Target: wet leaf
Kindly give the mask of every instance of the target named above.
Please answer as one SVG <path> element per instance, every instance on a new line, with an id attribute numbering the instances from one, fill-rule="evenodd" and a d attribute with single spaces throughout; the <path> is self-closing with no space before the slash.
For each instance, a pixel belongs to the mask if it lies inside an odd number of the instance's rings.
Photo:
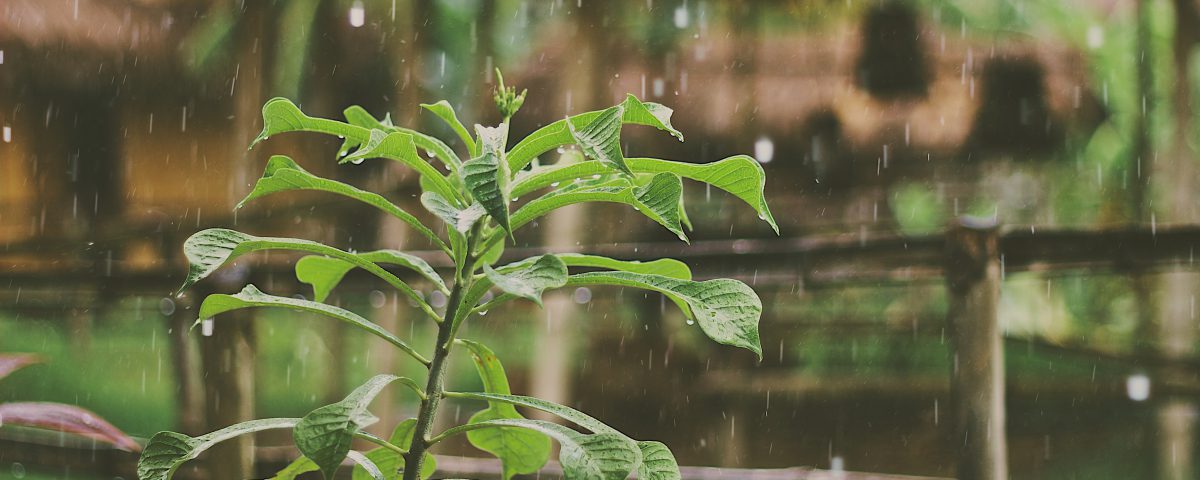
<path id="1" fill-rule="evenodd" d="M 551 444 L 549 438 L 537 432 L 519 428 L 499 427 L 500 428 L 475 430 L 467 432 L 468 440 L 473 446 L 490 453 L 501 460 L 503 468 L 503 478 L 507 480 L 518 474 L 530 474 L 539 470 L 549 458 L 551 453 Z M 458 341 L 469 349 L 486 392 L 505 395 L 511 394 L 506 374 L 499 360 L 491 350 L 482 344 L 467 340 Z M 524 419 L 509 402 L 489 401 L 489 407 L 475 414 L 469 419 L 468 424 L 500 419 Z"/>
<path id="2" fill-rule="evenodd" d="M 138 463 L 137 472 L 139 480 L 169 480 L 174 472 L 185 462 L 195 458 L 208 449 L 220 442 L 242 435 L 270 429 L 290 428 L 296 425 L 301 419 L 289 418 L 277 418 L 247 421 L 195 438 L 180 433 L 165 431 L 155 434 L 150 440 L 143 451 Z"/>
<path id="3" fill-rule="evenodd" d="M 297 279 L 312 286 L 314 290 L 314 301 L 324 302 L 332 290 L 355 265 L 340 259 L 321 256 L 307 256 L 300 259 L 295 266 Z M 355 254 L 363 259 L 379 265 L 386 264 L 399 266 L 412 270 L 431 282 L 441 291 L 450 293 L 444 281 L 428 263 L 419 257 L 395 250 L 379 250 Z"/>
<path id="4" fill-rule="evenodd" d="M 504 160 L 504 146 L 507 135 L 507 125 L 503 124 L 499 127 L 489 127 L 475 126 L 481 143 L 479 156 L 465 163 L 462 168 L 462 178 L 464 186 L 471 195 L 497 223 L 504 230 L 511 232 L 510 226 L 508 205 L 510 201 L 509 192 L 509 176 L 508 165 Z"/>
<path id="5" fill-rule="evenodd" d="M 75 406 L 56 403 L 40 402 L 16 402 L 0 404 L 0 426 L 13 425 L 57 431 L 98 440 L 128 451 L 137 451 L 142 449 L 132 438 L 91 411 Z"/>
<path id="6" fill-rule="evenodd" d="M 368 138 L 358 150 L 342 159 L 341 162 L 359 163 L 370 158 L 383 158 L 397 161 L 416 171 L 428 184 L 435 191 L 444 197 L 456 201 L 461 200 L 457 192 L 445 177 L 434 168 L 430 163 L 419 156 L 413 135 L 407 133 L 394 131 L 390 133 L 383 130 L 375 129 L 370 131 Z"/>
<path id="7" fill-rule="evenodd" d="M 609 285 L 631 287 L 653 290 L 677 298 L 686 304 L 703 331 L 708 337 L 720 343 L 752 350 L 761 360 L 762 354 L 758 326 L 762 310 L 761 300 L 751 288 L 740 281 L 729 279 L 718 279 L 699 282 L 677 279 L 661 276 L 622 272 L 595 272 L 571 275 L 567 285 Z"/>
<path id="8" fill-rule="evenodd" d="M 638 468 L 638 480 L 681 480 L 682 476 L 675 458 L 667 446 L 659 442 L 649 441 L 640 441 L 636 443 L 642 454 L 642 461 Z"/>
<path id="9" fill-rule="evenodd" d="M 584 434 L 558 424 L 538 420 L 520 419 L 494 419 L 466 425 L 448 430 L 444 435 L 450 435 L 465 431 L 495 428 L 519 428 L 528 429 L 548 436 L 558 441 L 560 445 L 559 460 L 562 466 L 564 477 L 574 480 L 624 480 L 641 461 L 641 453 L 635 442 L 618 433 L 604 433 Z"/>
<path id="10" fill-rule="evenodd" d="M 459 137 L 472 155 L 477 154 L 477 146 L 474 140 L 470 135 L 468 131 L 459 120 L 453 108 L 448 101 L 443 100 L 433 104 L 420 104 L 421 107 L 433 113 L 445 122 Z"/>
<path id="11" fill-rule="evenodd" d="M 545 255 L 520 262 L 521 267 L 508 269 L 501 267 L 507 273 L 501 273 L 487 265 L 483 267 L 485 274 L 489 281 L 503 292 L 532 301 L 542 307 L 541 295 L 544 290 L 563 286 L 567 280 L 567 268 L 563 261 L 554 255 Z"/>
<path id="12" fill-rule="evenodd" d="M 383 388 L 400 377 L 390 375 L 377 375 L 353 391 L 342 401 L 313 410 L 296 424 L 292 435 L 297 447 L 305 457 L 315 463 L 326 479 L 332 479 L 335 472 L 350 451 L 355 433 L 379 420 L 367 411 L 367 407 Z"/>
<path id="13" fill-rule="evenodd" d="M 515 230 L 555 209 L 572 204 L 595 202 L 623 203 L 631 206 L 647 217 L 662 225 L 686 243 L 687 237 L 682 228 L 678 205 L 682 194 L 682 185 L 679 177 L 670 173 L 659 173 L 644 185 L 637 185 L 626 179 L 619 179 L 593 185 L 585 185 L 574 188 L 565 188 L 548 193 L 527 203 L 513 214 L 512 225 Z"/>
<path id="14" fill-rule="evenodd" d="M 457 172 L 462 162 L 449 146 L 435 137 L 413 130 L 392 125 L 389 117 L 382 121 L 378 120 L 360 106 L 352 106 L 344 110 L 344 115 L 349 123 L 369 130 L 374 129 L 406 133 L 412 135 L 415 144 L 421 149 L 431 153 L 453 171 Z M 356 147 L 360 144 L 356 143 L 352 145 L 344 145 L 343 149 L 339 151 L 339 157 L 349 152 L 350 148 Z M 348 144 L 352 139 L 346 138 Z"/>
<path id="15" fill-rule="evenodd" d="M 219 294 L 209 295 L 202 303 L 199 312 L 200 319 L 212 318 L 222 313 L 245 308 L 273 307 L 313 313 L 335 319 L 366 331 L 387 341 L 424 364 L 430 363 L 405 342 L 387 330 L 350 311 L 323 303 L 265 294 L 253 285 L 247 285 L 240 293 L 233 295 Z"/>
<path id="16" fill-rule="evenodd" d="M 621 150 L 620 137 L 622 123 L 621 119 L 624 109 L 620 106 L 615 106 L 601 112 L 595 119 L 582 128 L 576 129 L 571 121 L 566 123 L 576 143 L 584 153 L 585 157 L 598 161 L 616 170 L 631 176 L 632 172 L 626 164 Z"/>
<path id="17" fill-rule="evenodd" d="M 603 256 L 573 253 L 555 254 L 569 267 L 588 267 L 637 273 L 660 275 L 678 279 L 689 280 L 693 277 L 689 267 L 681 261 L 673 259 L 661 259 L 650 261 L 633 261 L 619 260 Z"/>

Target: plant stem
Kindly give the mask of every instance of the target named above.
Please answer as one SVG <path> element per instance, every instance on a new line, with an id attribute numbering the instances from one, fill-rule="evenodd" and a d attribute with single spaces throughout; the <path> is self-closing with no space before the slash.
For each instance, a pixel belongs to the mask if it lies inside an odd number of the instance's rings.
<path id="1" fill-rule="evenodd" d="M 431 444 L 430 436 L 440 401 L 444 394 L 444 375 L 450 351 L 453 344 L 454 320 L 460 308 L 471 308 L 463 305 L 463 296 L 470 287 L 474 271 L 476 258 L 469 254 L 477 241 L 479 229 L 475 228 L 471 233 L 466 244 L 467 256 L 463 266 L 462 278 L 457 279 L 449 297 L 447 310 L 442 322 L 438 324 L 438 335 L 432 361 L 429 367 L 429 375 L 425 391 L 426 396 L 421 402 L 411 445 L 408 453 L 405 457 L 405 463 L 403 480 L 419 480 L 425 452 Z"/>

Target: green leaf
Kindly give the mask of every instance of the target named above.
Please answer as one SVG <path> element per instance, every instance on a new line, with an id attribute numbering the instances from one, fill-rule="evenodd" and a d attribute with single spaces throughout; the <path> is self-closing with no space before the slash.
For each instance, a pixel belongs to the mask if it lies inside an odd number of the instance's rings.
<path id="1" fill-rule="evenodd" d="M 447 397 L 486 401 L 490 403 L 498 402 L 540 410 L 557 416 L 570 421 L 594 433 L 619 433 L 617 430 L 590 416 L 572 408 L 534 397 L 484 392 L 446 392 Z"/>
<path id="2" fill-rule="evenodd" d="M 598 161 L 612 168 L 628 175 L 633 175 L 626 163 L 621 151 L 620 136 L 622 123 L 621 118 L 624 110 L 622 106 L 614 106 L 601 112 L 597 117 L 581 129 L 576 129 L 571 121 L 566 123 L 576 143 L 587 157 Z"/>
<path id="3" fill-rule="evenodd" d="M 638 441 L 637 445 L 642 455 L 642 461 L 638 468 L 638 480 L 681 480 L 682 476 L 675 458 L 667 446 L 662 443 L 653 441 Z"/>
<path id="4" fill-rule="evenodd" d="M 481 152 L 479 156 L 465 163 L 462 169 L 463 184 L 471 195 L 503 229 L 511 234 L 508 205 L 510 200 L 509 193 L 509 177 L 508 164 L 504 160 L 504 146 L 508 132 L 506 123 L 498 127 L 485 127 L 477 125 L 476 130 L 481 142 Z"/>
<path id="5" fill-rule="evenodd" d="M 267 307 L 277 307 L 318 314 L 344 322 L 373 334 L 389 342 L 427 366 L 430 362 L 403 341 L 387 330 L 350 311 L 332 305 L 287 297 L 274 296 L 263 293 L 253 285 L 247 285 L 240 293 L 233 295 L 219 294 L 209 295 L 202 303 L 199 312 L 200 319 L 211 318 L 222 313 L 244 308 Z"/>
<path id="6" fill-rule="evenodd" d="M 184 252 L 190 263 L 188 274 L 180 292 L 209 275 L 224 265 L 242 255 L 261 250 L 277 249 L 299 251 L 328 256 L 342 260 L 364 269 L 387 282 L 410 298 L 430 317 L 437 318 L 437 314 L 428 305 L 418 293 L 394 275 L 370 261 L 354 254 L 308 240 L 272 237 L 258 237 L 233 230 L 216 228 L 201 231 L 194 234 L 185 241 Z"/>
<path id="7" fill-rule="evenodd" d="M 297 447 L 303 455 L 316 464 L 326 479 L 332 479 L 335 472 L 349 452 L 355 433 L 379 420 L 367 411 L 367 407 L 383 388 L 400 377 L 390 375 L 377 375 L 353 391 L 342 401 L 316 409 L 301 419 L 296 425 L 293 431 L 293 438 Z"/>
<path id="8" fill-rule="evenodd" d="M 420 104 L 421 107 L 433 113 L 445 122 L 459 137 L 472 155 L 476 154 L 477 148 L 475 141 L 470 135 L 468 131 L 459 120 L 453 108 L 448 101 L 443 100 L 433 104 Z"/>
<path id="9" fill-rule="evenodd" d="M 321 256 L 307 256 L 300 259 L 295 266 L 296 277 L 299 281 L 312 285 L 314 292 L 314 301 L 324 302 L 332 290 L 355 265 L 339 259 Z M 426 261 L 416 256 L 395 250 L 380 250 L 356 254 L 361 258 L 376 264 L 388 264 L 400 266 L 412 270 L 431 282 L 441 291 L 449 294 L 449 290 L 444 281 Z"/>
<path id="10" fill-rule="evenodd" d="M 553 191 L 533 200 L 514 212 L 512 219 L 513 231 L 557 208 L 573 204 L 589 202 L 603 202 L 622 203 L 632 206 L 644 215 L 665 227 L 683 241 L 687 242 L 687 237 L 681 226 L 678 205 L 682 192 L 682 184 L 678 176 L 670 173 L 662 173 L 655 175 L 646 185 L 636 185 L 625 178 L 594 185 L 585 185 Z"/>
<path id="11" fill-rule="evenodd" d="M 592 111 L 554 122 L 537 130 L 522 140 L 508 152 L 507 159 L 511 171 L 518 171 L 530 163 L 535 157 L 560 146 L 576 142 L 570 128 L 583 128 L 605 111 Z M 670 118 L 673 112 L 670 108 L 650 102 L 642 102 L 632 95 L 628 95 L 626 99 L 621 105 L 623 112 L 621 119 L 623 123 L 637 124 L 651 126 L 668 132 L 682 141 L 683 136 L 670 125 Z"/>
<path id="12" fill-rule="evenodd" d="M 584 434 L 563 426 L 544 421 L 524 419 L 495 419 L 451 428 L 438 437 L 448 436 L 467 431 L 494 428 L 523 428 L 544 434 L 558 441 L 561 447 L 559 457 L 564 477 L 574 480 L 624 480 L 641 461 L 641 452 L 633 441 L 618 433 L 606 433 Z"/>
<path id="13" fill-rule="evenodd" d="M 384 158 L 398 161 L 418 172 L 420 176 L 430 184 L 436 192 L 448 199 L 460 200 L 457 192 L 444 176 L 440 173 L 428 162 L 420 157 L 412 134 L 394 131 L 390 133 L 377 129 L 370 131 L 368 140 L 355 152 L 345 157 L 342 162 L 360 163 L 369 158 Z"/>
<path id="14" fill-rule="evenodd" d="M 567 267 L 557 256 L 548 254 L 520 262 L 523 266 L 508 273 L 501 273 L 485 265 L 483 268 L 486 276 L 491 283 L 505 293 L 530 300 L 542 307 L 541 295 L 544 290 L 564 286 L 567 280 Z"/>
<path id="15" fill-rule="evenodd" d="M 507 480 L 518 474 L 531 474 L 537 471 L 546 463 L 551 453 L 550 439 L 536 432 L 524 429 L 500 427 L 492 429 L 474 430 L 467 432 L 468 440 L 473 446 L 490 453 L 501 460 L 503 468 L 503 478 Z M 469 349 L 485 390 L 490 393 L 506 395 L 511 394 L 506 374 L 500 362 L 492 351 L 482 344 L 464 339 L 457 340 Z M 473 415 L 467 423 L 478 423 L 500 419 L 519 419 L 523 418 L 510 403 L 489 400 L 489 407 Z"/>
<path id="16" fill-rule="evenodd" d="M 166 480 L 171 478 L 173 474 L 183 463 L 196 457 L 219 442 L 242 435 L 269 429 L 290 428 L 296 425 L 301 419 L 289 418 L 277 418 L 257 420 L 236 424 L 199 437 L 193 437 L 175 432 L 163 431 L 154 435 L 143 450 L 137 465 L 137 473 L 139 480 Z"/>
<path id="17" fill-rule="evenodd" d="M 369 479 L 374 480 L 387 480 L 380 467 L 366 455 L 360 452 L 351 450 L 346 455 L 355 462 L 354 472 L 362 472 L 362 479 L 365 480 Z"/>
<path id="18" fill-rule="evenodd" d="M 454 206 L 442 196 L 434 192 L 424 192 L 421 197 L 421 202 L 424 207 L 444 222 L 450 230 L 461 235 L 467 234 L 477 221 L 487 213 L 481 204 L 475 203 L 465 209 L 461 209 Z"/>
<path id="19" fill-rule="evenodd" d="M 717 279 L 700 282 L 676 279 L 662 276 L 622 272 L 594 272 L 573 275 L 569 278 L 568 285 L 609 285 L 631 287 L 653 290 L 679 299 L 686 303 L 705 334 L 718 343 L 744 348 L 753 351 L 761 360 L 762 354 L 758 326 L 762 310 L 761 300 L 751 288 L 740 281 L 729 279 Z"/>
<path id="20" fill-rule="evenodd" d="M 262 111 L 264 126 L 263 131 L 251 142 L 251 148 L 260 142 L 276 134 L 299 131 L 305 131 L 323 133 L 342 137 L 361 144 L 367 141 L 370 137 L 370 130 L 334 120 L 306 116 L 289 98 L 275 97 L 265 103 Z"/>
<path id="21" fill-rule="evenodd" d="M 270 478 L 270 480 L 294 480 L 301 474 L 318 470 L 316 464 L 306 457 L 301 456 L 281 470 L 277 471 L 275 475 Z"/>
<path id="22" fill-rule="evenodd" d="M 765 173 L 759 163 L 749 156 L 739 155 L 706 164 L 697 164 L 649 158 L 625 158 L 626 162 L 634 173 L 672 173 L 692 180 L 710 184 L 737 197 L 755 209 L 756 213 L 778 233 L 778 226 L 765 200 Z M 597 162 L 581 162 L 537 168 L 521 175 L 513 182 L 511 195 L 518 197 L 563 182 L 568 182 L 597 175 L 613 173 L 613 169 Z"/>
<path id="23" fill-rule="evenodd" d="M 241 208 L 249 201 L 275 193 L 294 190 L 315 190 L 333 193 L 368 204 L 403 221 L 444 250 L 449 250 L 444 242 L 431 230 L 420 222 L 417 218 L 390 202 L 382 196 L 339 182 L 315 176 L 302 168 L 289 157 L 280 155 L 270 157 L 262 177 L 257 182 L 254 188 L 235 208 Z"/>
<path id="24" fill-rule="evenodd" d="M 405 460 L 401 454 L 386 448 L 379 448 L 369 451 L 366 455 L 383 471 L 386 480 L 398 480 L 405 464 Z M 416 419 L 411 418 L 402 422 L 396 426 L 388 442 L 406 451 L 410 448 L 416 424 Z M 420 476 L 424 479 L 432 476 L 436 471 L 437 465 L 435 457 L 427 451 L 424 455 L 424 459 Z M 367 480 L 369 477 L 365 471 L 356 466 L 352 473 L 353 480 Z"/>
<path id="25" fill-rule="evenodd" d="M 625 261 L 602 256 L 574 253 L 555 254 L 569 267 L 588 267 L 622 271 L 636 273 L 660 275 L 685 280 L 691 280 L 692 276 L 690 269 L 685 263 L 674 259 L 660 259 L 646 262 L 638 261 Z"/>
<path id="26" fill-rule="evenodd" d="M 417 131 L 392 125 L 389 117 L 383 121 L 379 121 L 363 108 L 358 106 L 351 106 L 344 111 L 344 115 L 349 123 L 369 130 L 374 129 L 406 133 L 412 135 L 415 143 L 418 147 L 431 153 L 453 171 L 458 172 L 462 162 L 449 146 L 437 138 Z"/>

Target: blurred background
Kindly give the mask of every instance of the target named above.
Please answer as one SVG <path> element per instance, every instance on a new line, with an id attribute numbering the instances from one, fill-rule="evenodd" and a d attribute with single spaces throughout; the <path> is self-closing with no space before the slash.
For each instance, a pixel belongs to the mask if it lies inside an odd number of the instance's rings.
<path id="1" fill-rule="evenodd" d="M 384 161 L 336 167 L 337 139 L 314 134 L 286 134 L 246 151 L 261 126 L 260 106 L 274 95 L 292 98 L 310 115 L 337 118 L 350 104 L 434 134 L 461 150 L 452 132 L 417 104 L 448 100 L 466 124 L 499 122 L 491 97 L 496 68 L 530 96 L 513 122 L 514 139 L 564 116 L 614 105 L 628 93 L 670 106 L 685 143 L 648 128 L 625 128 L 625 154 L 703 163 L 751 153 L 767 171 L 766 197 L 781 227 L 778 236 L 743 203 L 721 191 L 686 183 L 693 249 L 624 207 L 592 206 L 561 211 L 516 237 L 516 248 L 546 246 L 640 258 L 664 254 L 688 262 L 701 276 L 742 278 L 762 296 L 764 359 L 708 341 L 659 295 L 615 288 L 567 290 L 548 297 L 545 310 L 517 303 L 472 322 L 462 335 L 487 342 L 505 362 L 515 391 L 566 402 L 636 437 L 665 441 L 684 465 L 759 469 L 793 467 L 938 477 L 955 477 L 959 444 L 953 429 L 947 287 L 941 272 L 942 231 L 956 216 L 969 214 L 1000 223 L 1002 294 L 996 318 L 1002 335 L 1008 468 L 1013 478 L 1197 478 L 1197 289 L 1191 245 L 1200 242 L 1194 95 L 1200 86 L 1200 4 L 1192 0 L 550 0 L 2 0 L 0 21 L 0 352 L 33 352 L 44 361 L 0 381 L 0 401 L 57 401 L 89 408 L 138 438 L 166 428 L 197 435 L 247 418 L 297 416 L 341 397 L 380 370 L 420 377 L 418 369 L 377 340 L 328 322 L 267 310 L 219 322 L 211 332 L 189 331 L 201 293 L 235 291 L 251 281 L 270 293 L 312 297 L 291 274 L 289 254 L 251 257 L 179 299 L 171 295 L 186 271 L 181 242 L 198 229 L 223 225 L 259 235 L 308 237 L 346 249 L 428 251 L 432 245 L 371 208 L 318 194 L 275 195 L 234 213 L 271 154 L 289 154 L 311 172 L 382 192 L 410 212 L 422 213 L 414 174 Z M 131 456 L 57 434 L 0 427 L 0 478 L 131 478 Z M 187 478 L 265 478 L 294 455 L 285 431 L 221 448 L 180 470 Z M 414 307 L 368 277 L 354 275 L 331 299 L 422 345 L 436 332 Z M 374 403 L 387 426 L 416 412 L 414 400 L 397 393 Z M 460 390 L 479 386 L 470 361 L 455 358 L 450 383 Z M 438 452 L 455 457 L 483 455 L 461 441 Z M 442 421 L 469 418 L 466 404 Z"/>

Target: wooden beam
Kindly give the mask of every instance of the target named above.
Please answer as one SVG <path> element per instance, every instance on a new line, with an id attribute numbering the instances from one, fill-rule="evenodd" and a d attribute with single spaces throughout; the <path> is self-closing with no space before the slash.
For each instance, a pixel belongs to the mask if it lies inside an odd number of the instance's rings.
<path id="1" fill-rule="evenodd" d="M 951 407 L 955 425 L 955 436 L 951 439 L 959 448 L 957 477 L 964 480 L 1003 480 L 1008 478 L 1003 351 L 998 321 L 998 306 L 1001 280 L 999 238 L 995 224 L 963 220 L 949 228 L 946 237 L 946 279 L 949 292 L 948 325 L 951 335 L 952 371 L 951 376 L 952 396 Z"/>

